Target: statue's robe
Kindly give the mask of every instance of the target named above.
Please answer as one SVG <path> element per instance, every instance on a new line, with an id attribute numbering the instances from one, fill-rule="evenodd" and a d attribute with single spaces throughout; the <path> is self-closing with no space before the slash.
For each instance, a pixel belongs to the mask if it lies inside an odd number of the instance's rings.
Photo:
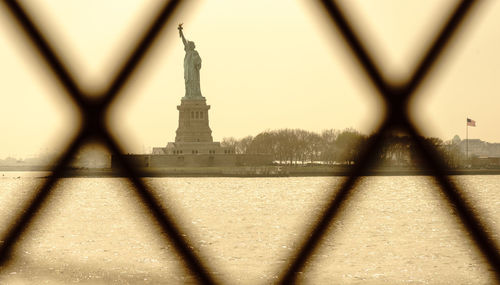
<path id="1" fill-rule="evenodd" d="M 200 97 L 202 96 L 200 88 L 200 80 L 201 58 L 196 50 L 187 50 L 184 60 L 184 74 L 186 94 L 184 95 L 187 97 Z"/>

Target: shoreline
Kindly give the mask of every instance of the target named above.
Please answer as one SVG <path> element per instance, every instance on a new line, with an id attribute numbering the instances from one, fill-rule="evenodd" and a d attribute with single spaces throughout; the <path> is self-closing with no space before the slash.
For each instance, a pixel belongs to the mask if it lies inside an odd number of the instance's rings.
<path id="1" fill-rule="evenodd" d="M 260 166 L 256 167 L 196 167 L 174 168 L 143 168 L 137 169 L 140 177 L 302 177 L 335 176 L 349 176 L 351 168 L 346 166 L 338 167 L 330 167 L 290 166 Z M 93 169 L 84 168 L 80 169 L 66 169 L 61 176 L 65 178 L 78 177 L 128 177 L 125 173 L 119 169 L 103 168 Z M 367 171 L 364 176 L 433 176 L 433 171 L 426 169 L 402 168 L 375 168 Z M 472 169 L 449 169 L 444 171 L 446 175 L 500 175 L 500 169 Z M 0 167 L 0 172 L 25 172 L 50 171 L 51 169 L 47 167 Z"/>

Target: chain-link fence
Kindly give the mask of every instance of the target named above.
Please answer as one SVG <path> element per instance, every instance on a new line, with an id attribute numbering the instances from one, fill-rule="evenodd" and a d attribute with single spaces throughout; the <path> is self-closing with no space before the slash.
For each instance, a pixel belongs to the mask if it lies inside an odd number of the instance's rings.
<path id="1" fill-rule="evenodd" d="M 421 45 L 426 51 L 410 77 L 406 81 L 395 83 L 382 76 L 381 70 L 374 62 L 369 52 L 369 47 L 364 45 L 338 5 L 335 1 L 324 0 L 319 2 L 332 21 L 332 27 L 337 28 L 356 59 L 364 70 L 386 105 L 386 112 L 383 123 L 363 150 L 349 176 L 331 198 L 329 204 L 309 233 L 302 235 L 307 237 L 283 269 L 278 282 L 286 284 L 294 282 L 297 274 L 302 270 L 332 222 L 337 218 L 340 209 L 350 197 L 352 190 L 358 181 L 366 172 L 375 159 L 374 155 L 381 146 L 385 135 L 395 130 L 407 132 L 414 141 L 424 164 L 430 169 L 450 207 L 455 209 L 463 225 L 479 250 L 495 272 L 496 279 L 500 282 L 500 252 L 491 235 L 487 232 L 469 203 L 446 174 L 445 165 L 437 150 L 425 141 L 409 118 L 408 111 L 408 102 L 417 89 L 424 81 L 474 6 L 479 5 L 481 1 L 467 0 L 460 1 L 456 6 L 434 40 L 427 45 Z M 182 235 L 172 216 L 161 207 L 151 188 L 140 178 L 140 173 L 121 155 L 125 153 L 116 139 L 112 137 L 107 126 L 105 114 L 150 48 L 162 29 L 175 25 L 171 20 L 173 13 L 183 1 L 173 0 L 163 5 L 145 33 L 135 46 L 122 65 L 120 71 L 100 96 L 89 96 L 88 91 L 80 89 L 78 82 L 70 75 L 67 66 L 28 15 L 23 7 L 15 1 L 6 1 L 2 3 L 10 12 L 66 91 L 68 95 L 78 107 L 82 118 L 82 124 L 77 135 L 54 166 L 51 175 L 38 190 L 25 208 L 16 210 L 20 213 L 9 226 L 0 246 L 0 264 L 3 268 L 8 264 L 13 248 L 44 204 L 56 182 L 62 177 L 67 166 L 80 148 L 90 141 L 98 141 L 104 144 L 117 159 L 123 171 L 134 186 L 135 193 L 149 210 L 150 215 L 160 226 L 166 238 L 172 242 L 187 268 L 202 283 L 216 283 L 207 261 L 199 257 L 189 246 L 192 242 Z"/>

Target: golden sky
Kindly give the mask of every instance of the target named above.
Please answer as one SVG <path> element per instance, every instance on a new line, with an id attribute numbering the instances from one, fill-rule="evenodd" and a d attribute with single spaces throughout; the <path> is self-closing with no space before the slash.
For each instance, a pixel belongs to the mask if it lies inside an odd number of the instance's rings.
<path id="1" fill-rule="evenodd" d="M 266 129 L 297 128 L 315 131 L 353 127 L 365 133 L 372 132 L 380 122 L 383 107 L 376 92 L 323 12 L 309 1 L 275 0 L 207 0 L 194 2 L 177 12 L 173 23 L 183 22 L 186 37 L 195 42 L 203 62 L 201 72 L 201 90 L 211 108 L 209 115 L 214 139 L 255 135 Z M 413 100 L 412 116 L 424 134 L 448 140 L 457 134 L 464 139 L 466 116 L 476 120 L 477 128 L 469 128 L 469 137 L 500 143 L 500 133 L 496 124 L 500 119 L 500 1 L 484 1 L 467 19 L 440 62 Z M 24 157 L 44 152 L 60 151 L 74 134 L 78 121 L 73 108 L 61 88 L 2 6 L 0 10 L 0 88 L 2 96 L 0 134 L 0 158 L 7 156 Z M 21 2 L 41 27 L 83 88 L 97 90 L 104 87 L 112 77 L 124 55 L 157 11 L 160 1 L 105 0 L 32 0 Z M 175 25 L 164 30 L 110 111 L 110 126 L 129 152 L 141 152 L 155 146 L 164 146 L 175 138 L 178 116 L 177 106 L 184 94 L 183 67 L 184 50 Z M 340 2 L 362 37 L 372 48 L 371 52 L 387 77 L 405 78 L 422 54 L 424 46 L 436 32 L 457 1 L 415 0 L 345 0 Z"/>

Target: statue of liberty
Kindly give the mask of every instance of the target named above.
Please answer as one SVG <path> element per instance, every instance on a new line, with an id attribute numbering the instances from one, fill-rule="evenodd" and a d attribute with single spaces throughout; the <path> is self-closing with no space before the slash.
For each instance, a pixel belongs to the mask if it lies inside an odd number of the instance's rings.
<path id="1" fill-rule="evenodd" d="M 201 62 L 201 58 L 198 53 L 195 49 L 195 43 L 191 41 L 186 40 L 183 33 L 183 29 L 182 24 L 179 24 L 178 28 L 180 36 L 184 45 L 184 49 L 186 53 L 184 60 L 184 69 L 185 91 L 185 98 L 203 98 L 200 87 L 200 76 Z"/>

